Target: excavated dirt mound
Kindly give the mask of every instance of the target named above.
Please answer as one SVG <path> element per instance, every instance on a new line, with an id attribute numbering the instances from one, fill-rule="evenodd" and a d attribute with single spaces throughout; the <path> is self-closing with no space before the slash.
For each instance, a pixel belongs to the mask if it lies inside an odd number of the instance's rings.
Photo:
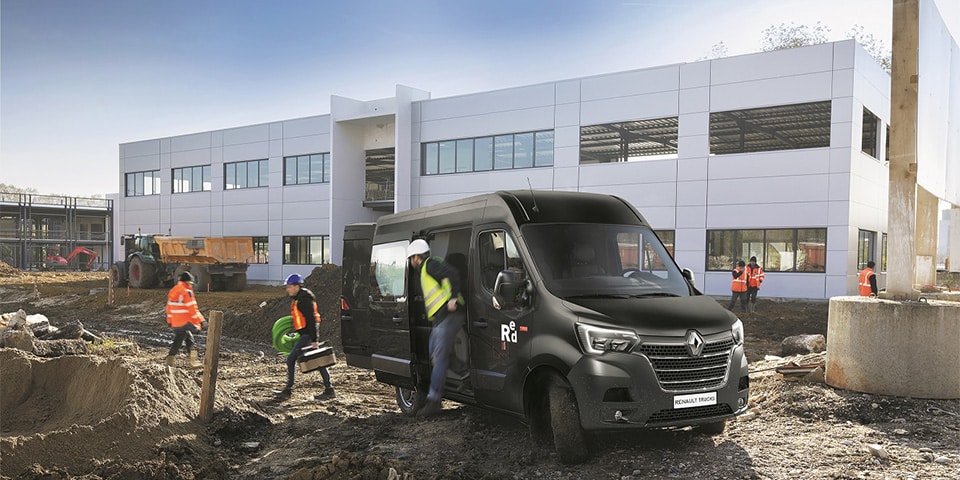
<path id="1" fill-rule="evenodd" d="M 0 277 L 19 276 L 22 272 L 18 269 L 17 269 L 2 261 L 0 261 Z"/>
<path id="2" fill-rule="evenodd" d="M 73 474 L 115 469 L 117 464 L 133 465 L 142 462 L 156 462 L 158 452 L 172 464 L 178 455 L 187 463 L 193 455 L 210 455 L 204 425 L 195 418 L 199 408 L 200 380 L 199 374 L 162 367 L 158 364 L 135 365 L 122 358 L 105 359 L 93 356 L 68 356 L 44 360 L 17 349 L 0 349 L 0 381 L 3 385 L 0 426 L 3 435 L 0 444 L 3 474 L 15 474 L 27 470 L 35 464 Z M 175 468 L 181 471 L 201 471 L 199 462 L 195 468 L 188 464 Z M 228 403 L 232 395 L 226 390 L 221 398 Z M 163 460 L 157 468 L 169 468 Z"/>

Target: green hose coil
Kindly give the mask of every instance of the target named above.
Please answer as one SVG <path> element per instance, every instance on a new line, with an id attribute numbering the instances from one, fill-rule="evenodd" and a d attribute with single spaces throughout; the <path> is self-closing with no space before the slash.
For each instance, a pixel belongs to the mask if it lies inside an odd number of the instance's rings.
<path id="1" fill-rule="evenodd" d="M 286 316 L 277 320 L 272 327 L 272 341 L 273 347 L 278 351 L 288 355 L 292 351 L 293 347 L 299 338 L 300 334 L 294 333 L 292 316 Z"/>

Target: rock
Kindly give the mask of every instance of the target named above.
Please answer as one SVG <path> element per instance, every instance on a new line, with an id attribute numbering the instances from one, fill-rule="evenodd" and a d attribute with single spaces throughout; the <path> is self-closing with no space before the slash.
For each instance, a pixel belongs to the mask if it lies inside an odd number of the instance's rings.
<path id="1" fill-rule="evenodd" d="M 103 339 L 95 334 L 85 329 L 81 333 L 81 339 L 87 342 L 98 343 L 98 344 L 103 342 Z"/>
<path id="2" fill-rule="evenodd" d="M 866 444 L 865 446 L 870 453 L 875 456 L 881 459 L 889 459 L 889 454 L 881 445 L 877 444 Z"/>
<path id="3" fill-rule="evenodd" d="M 819 383 L 825 383 L 825 372 L 823 366 L 818 366 L 812 371 L 803 377 L 802 380 L 806 382 Z"/>
<path id="4" fill-rule="evenodd" d="M 388 480 L 399 480 L 399 475 L 395 468 L 391 467 L 390 467 L 388 472 L 387 479 Z"/>
<path id="5" fill-rule="evenodd" d="M 41 357 L 57 357 L 65 355 L 83 355 L 87 353 L 87 343 L 80 339 L 59 339 L 57 340 L 35 340 L 34 345 L 34 354 Z"/>
<path id="6" fill-rule="evenodd" d="M 7 325 L 7 328 L 19 328 L 26 325 L 26 318 L 27 316 L 23 309 L 21 309 L 16 312 L 4 314 L 3 317 Z"/>
<path id="7" fill-rule="evenodd" d="M 949 464 L 951 463 L 951 459 L 945 456 L 939 456 L 934 459 L 935 464 L 936 463 L 944 465 Z"/>
<path id="8" fill-rule="evenodd" d="M 257 451 L 260 447 L 260 442 L 244 442 L 240 444 L 240 450 L 248 452 L 252 452 Z"/>
<path id="9" fill-rule="evenodd" d="M 61 327 L 59 327 L 57 331 L 52 333 L 45 338 L 50 340 L 65 339 L 80 339 L 84 329 L 82 323 L 78 320 L 74 320 L 67 323 Z"/>
<path id="10" fill-rule="evenodd" d="M 897 435 L 903 436 L 908 434 L 907 430 L 897 428 L 899 429 L 894 429 L 893 432 L 896 436 Z"/>
<path id="11" fill-rule="evenodd" d="M 30 330 L 24 328 L 24 324 L 20 324 L 20 328 L 14 327 L 9 327 L 0 333 L 0 347 L 14 348 L 32 353 L 34 352 L 34 343 L 36 340 L 33 334 Z"/>
<path id="12" fill-rule="evenodd" d="M 824 352 L 826 349 L 826 341 L 824 336 L 820 334 L 814 335 L 800 335 L 788 337 L 783 340 L 781 344 L 781 353 L 786 356 Z"/>

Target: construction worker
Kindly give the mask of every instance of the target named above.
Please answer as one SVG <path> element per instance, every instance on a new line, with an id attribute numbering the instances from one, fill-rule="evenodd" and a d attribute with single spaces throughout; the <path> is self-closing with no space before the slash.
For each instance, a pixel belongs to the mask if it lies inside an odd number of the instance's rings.
<path id="1" fill-rule="evenodd" d="M 747 296 L 747 277 L 745 269 L 745 262 L 741 260 L 737 262 L 737 267 L 732 270 L 732 282 L 731 286 L 732 294 L 730 301 L 728 305 L 728 310 L 732 310 L 738 298 L 740 298 L 741 312 L 746 312 Z"/>
<path id="2" fill-rule="evenodd" d="M 317 327 L 321 320 L 315 295 L 308 289 L 303 286 L 304 281 L 301 275 L 294 273 L 287 277 L 284 284 L 287 295 L 292 299 L 291 306 L 291 314 L 293 321 L 293 328 L 299 337 L 287 359 L 287 381 L 284 388 L 273 393 L 283 396 L 291 395 L 293 385 L 297 361 L 303 355 L 305 347 L 319 348 Z M 315 400 L 333 397 L 335 393 L 329 372 L 325 366 L 319 369 L 324 385 L 324 389 L 321 394 L 314 397 Z"/>
<path id="3" fill-rule="evenodd" d="M 756 301 L 759 288 L 764 280 L 765 276 L 763 268 L 757 264 L 757 258 L 752 255 L 746 268 L 747 280 L 747 296 L 748 312 L 755 312 Z"/>
<path id="4" fill-rule="evenodd" d="M 859 274 L 858 282 L 859 286 L 859 296 L 877 296 L 878 290 L 876 276 L 874 272 L 875 262 L 873 261 L 868 261 L 866 267 Z"/>
<path id="5" fill-rule="evenodd" d="M 440 411 L 447 373 L 453 351 L 453 345 L 457 334 L 464 324 L 466 315 L 460 290 L 459 272 L 449 264 L 439 258 L 430 258 L 430 246 L 424 239 L 416 239 L 407 247 L 407 254 L 412 271 L 417 273 L 425 310 L 432 326 L 429 341 L 429 349 L 432 366 L 430 385 L 425 404 L 417 415 L 424 418 Z"/>
<path id="6" fill-rule="evenodd" d="M 188 356 L 188 368 L 198 368 L 202 366 L 198 358 L 198 353 L 194 349 L 194 334 L 200 332 L 202 323 L 205 319 L 199 311 L 193 290 L 194 278 L 190 272 L 184 272 L 179 275 L 177 284 L 168 292 L 168 298 L 166 306 L 166 314 L 167 322 L 175 332 L 172 344 L 165 362 L 166 366 L 175 366 L 176 356 L 181 346 L 185 341 L 185 349 Z"/>

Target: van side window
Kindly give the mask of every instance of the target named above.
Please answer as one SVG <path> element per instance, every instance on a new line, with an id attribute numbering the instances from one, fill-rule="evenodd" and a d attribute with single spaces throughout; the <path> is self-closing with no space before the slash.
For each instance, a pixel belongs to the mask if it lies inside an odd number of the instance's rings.
<path id="1" fill-rule="evenodd" d="M 492 291 L 498 275 L 502 271 L 507 269 L 525 271 L 523 261 L 513 240 L 507 232 L 499 230 L 481 233 L 478 241 L 481 276 L 481 282 L 485 289 Z"/>
<path id="2" fill-rule="evenodd" d="M 371 272 L 371 300 L 376 301 L 396 301 L 401 297 L 405 297 L 405 285 L 407 260 L 406 253 L 407 241 L 399 241 L 386 244 L 374 245 L 372 249 L 370 268 Z"/>

